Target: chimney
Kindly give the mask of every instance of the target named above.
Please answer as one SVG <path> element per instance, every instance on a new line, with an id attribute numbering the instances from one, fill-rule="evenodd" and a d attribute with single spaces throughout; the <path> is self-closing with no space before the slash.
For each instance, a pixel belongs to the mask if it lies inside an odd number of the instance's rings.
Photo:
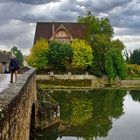
<path id="1" fill-rule="evenodd" d="M 52 29 L 52 35 L 54 39 L 55 27 L 54 22 L 53 20 Z"/>

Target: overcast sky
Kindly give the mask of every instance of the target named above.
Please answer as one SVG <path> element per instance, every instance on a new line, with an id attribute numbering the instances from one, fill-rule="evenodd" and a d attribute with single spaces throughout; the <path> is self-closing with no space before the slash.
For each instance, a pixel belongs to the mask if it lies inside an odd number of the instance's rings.
<path id="1" fill-rule="evenodd" d="M 115 38 L 118 38 L 123 41 L 126 46 L 127 50 L 132 50 L 136 48 L 140 48 L 140 0 L 0 0 L 0 50 L 10 50 L 14 44 L 15 45 L 18 46 L 24 54 L 28 54 L 31 47 L 32 48 L 35 31 L 36 22 L 39 21 L 75 21 L 79 15 L 84 15 L 88 9 L 95 15 L 101 17 L 108 17 L 115 31 Z"/>

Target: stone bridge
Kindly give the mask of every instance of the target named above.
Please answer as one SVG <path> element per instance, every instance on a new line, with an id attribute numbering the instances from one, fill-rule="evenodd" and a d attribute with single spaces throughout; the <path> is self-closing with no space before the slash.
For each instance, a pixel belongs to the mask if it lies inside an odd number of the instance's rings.
<path id="1" fill-rule="evenodd" d="M 36 96 L 36 74 L 34 69 L 31 69 L 26 72 L 20 75 L 17 81 L 16 80 L 13 84 L 9 84 L 9 82 L 5 82 L 4 84 L 4 81 L 8 81 L 8 75 L 4 78 L 2 83 L 2 78 L 3 76 L 0 77 L 0 121 L 0 140 L 29 140 L 30 134 L 30 127 L 32 112 L 32 110 L 37 99 Z"/>

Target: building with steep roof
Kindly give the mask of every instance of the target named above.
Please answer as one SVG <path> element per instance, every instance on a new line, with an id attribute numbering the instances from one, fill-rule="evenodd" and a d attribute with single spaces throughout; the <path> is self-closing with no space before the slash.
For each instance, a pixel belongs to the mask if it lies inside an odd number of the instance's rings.
<path id="1" fill-rule="evenodd" d="M 10 59 L 10 55 L 5 52 L 0 52 L 0 73 L 5 73 L 7 70 L 9 66 Z"/>
<path id="2" fill-rule="evenodd" d="M 35 42 L 41 38 L 47 39 L 49 41 L 54 39 L 58 39 L 64 42 L 68 41 L 71 42 L 74 38 L 83 39 L 84 39 L 84 37 L 87 27 L 85 24 L 80 23 L 64 22 L 37 22 L 35 36 L 34 40 L 34 44 L 37 43 Z"/>

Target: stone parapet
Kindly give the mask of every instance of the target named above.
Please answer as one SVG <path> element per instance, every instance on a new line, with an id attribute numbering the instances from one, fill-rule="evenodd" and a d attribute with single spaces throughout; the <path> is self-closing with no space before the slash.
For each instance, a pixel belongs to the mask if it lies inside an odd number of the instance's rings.
<path id="1" fill-rule="evenodd" d="M 30 135 L 30 124 L 31 120 L 32 106 L 36 101 L 36 74 L 34 69 L 30 69 L 19 77 L 17 81 L 12 84 L 9 84 L 8 88 L 7 88 L 3 91 L 0 94 L 0 140 L 28 140 Z"/>

